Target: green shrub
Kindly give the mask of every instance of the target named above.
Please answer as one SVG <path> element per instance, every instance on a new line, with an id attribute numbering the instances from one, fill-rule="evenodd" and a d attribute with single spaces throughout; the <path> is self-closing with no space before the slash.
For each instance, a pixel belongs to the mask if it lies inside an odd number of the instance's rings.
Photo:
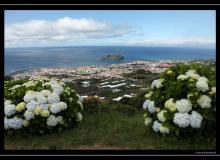
<path id="1" fill-rule="evenodd" d="M 176 67 L 172 67 L 161 74 L 160 79 L 155 80 L 152 82 L 151 89 L 145 96 L 146 100 L 143 105 L 145 112 L 145 125 L 151 127 L 156 132 L 164 134 L 172 134 L 179 135 L 190 134 L 192 135 L 196 132 L 201 132 L 201 134 L 210 134 L 215 135 L 216 127 L 216 87 L 215 89 L 216 81 L 216 75 L 214 67 L 208 67 L 204 65 L 198 64 L 193 64 L 191 65 L 177 65 Z"/>
<path id="2" fill-rule="evenodd" d="M 97 98 L 99 97 L 90 96 L 86 98 L 85 99 L 83 103 L 85 113 L 93 114 L 94 113 L 108 112 L 110 107 L 109 102 L 108 100 Z"/>
<path id="3" fill-rule="evenodd" d="M 42 134 L 49 131 L 53 130 L 61 131 L 65 128 L 72 127 L 78 122 L 82 120 L 82 116 L 81 112 L 83 111 L 82 98 L 76 94 L 74 90 L 69 87 L 66 87 L 64 83 L 53 80 L 38 78 L 33 79 L 29 80 L 4 81 L 4 99 L 5 97 L 4 110 L 5 115 L 4 126 L 7 133 L 38 133 Z"/>

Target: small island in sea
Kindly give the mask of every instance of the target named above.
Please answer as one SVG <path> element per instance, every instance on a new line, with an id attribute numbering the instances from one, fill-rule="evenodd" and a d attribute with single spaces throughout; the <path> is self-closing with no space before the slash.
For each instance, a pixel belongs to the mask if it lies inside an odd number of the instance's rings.
<path id="1" fill-rule="evenodd" d="M 105 60 L 116 61 L 120 61 L 124 59 L 124 57 L 123 56 L 118 54 L 119 55 L 114 55 L 108 54 L 100 59 Z"/>

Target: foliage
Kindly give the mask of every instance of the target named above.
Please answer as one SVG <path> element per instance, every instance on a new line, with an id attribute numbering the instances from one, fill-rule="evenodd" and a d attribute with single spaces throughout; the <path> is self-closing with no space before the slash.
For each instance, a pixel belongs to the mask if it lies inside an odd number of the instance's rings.
<path id="1" fill-rule="evenodd" d="M 91 114 L 95 113 L 108 112 L 110 107 L 110 102 L 107 100 L 98 98 L 98 97 L 93 96 L 89 96 L 86 98 L 85 99 L 83 103 L 85 113 L 91 113 Z"/>
<path id="2" fill-rule="evenodd" d="M 128 78 L 139 79 L 151 80 L 156 78 L 157 76 L 158 78 L 158 74 L 156 73 L 151 73 L 150 71 L 146 71 L 142 69 L 138 69 L 138 70 L 131 72 L 133 73 L 127 73 L 123 75 Z"/>
<path id="3" fill-rule="evenodd" d="M 145 112 L 145 125 L 151 127 L 156 132 L 164 134 L 173 134 L 177 136 L 182 135 L 191 134 L 193 135 L 196 131 L 204 135 L 211 134 L 215 135 L 216 129 L 215 127 L 216 123 L 216 79 L 215 67 L 213 65 L 212 67 L 201 64 L 195 64 L 187 65 L 181 64 L 170 68 L 160 75 L 160 79 L 154 80 L 149 91 L 145 96 L 146 100 L 143 105 Z"/>
<path id="4" fill-rule="evenodd" d="M 65 83 L 39 77 L 33 79 L 27 80 L 16 80 L 4 81 L 4 99 L 5 97 L 4 110 L 5 116 L 4 125 L 6 133 L 10 134 L 23 133 L 21 134 L 32 133 L 37 133 L 42 134 L 52 130 L 61 131 L 65 128 L 73 127 L 78 122 L 82 120 L 82 116 L 81 112 L 83 112 L 82 98 L 76 94 L 74 90 L 69 87 L 65 87 Z"/>
<path id="5" fill-rule="evenodd" d="M 45 134 L 40 136 L 36 135 L 31 135 L 23 136 L 17 135 L 13 136 L 5 135 L 4 138 L 4 149 L 9 150 L 48 150 L 53 149 L 62 150 L 89 149 L 115 149 L 119 150 L 123 149 L 148 150 L 216 150 L 216 141 L 215 137 L 211 136 L 205 138 L 200 136 L 196 133 L 192 136 L 179 137 L 178 139 L 171 135 L 167 135 L 166 137 L 157 135 L 149 128 L 144 127 L 143 119 L 142 114 L 144 113 L 139 112 L 133 116 L 128 116 L 124 114 L 115 112 L 110 113 L 90 114 L 85 116 L 82 122 L 77 125 L 74 129 L 70 128 L 60 133 L 58 132 L 52 132 L 48 135 Z"/>

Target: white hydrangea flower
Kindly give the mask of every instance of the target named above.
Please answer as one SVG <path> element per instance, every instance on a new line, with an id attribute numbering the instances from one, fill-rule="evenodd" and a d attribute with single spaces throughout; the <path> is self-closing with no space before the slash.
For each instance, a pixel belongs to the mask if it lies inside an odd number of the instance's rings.
<path id="1" fill-rule="evenodd" d="M 189 77 L 186 75 L 180 75 L 176 78 L 179 80 L 185 80 Z"/>
<path id="2" fill-rule="evenodd" d="M 39 92 L 45 97 L 48 97 L 51 93 L 51 91 L 47 90 L 43 90 Z"/>
<path id="3" fill-rule="evenodd" d="M 54 114 L 56 114 L 60 112 L 61 110 L 60 104 L 58 103 L 53 103 L 50 108 L 50 112 Z"/>
<path id="4" fill-rule="evenodd" d="M 64 90 L 62 86 L 55 84 L 51 84 L 51 86 L 54 92 L 55 92 L 59 95 L 61 95 L 61 94 L 63 91 Z"/>
<path id="5" fill-rule="evenodd" d="M 33 111 L 34 111 L 38 104 L 35 100 L 31 100 L 30 102 L 26 104 L 26 106 L 27 110 L 32 112 Z"/>
<path id="6" fill-rule="evenodd" d="M 192 92 L 191 94 L 190 92 L 188 95 L 187 93 L 187 98 L 189 98 L 193 96 Z"/>
<path id="7" fill-rule="evenodd" d="M 157 113 L 161 111 L 162 110 L 158 107 L 155 107 L 155 110 Z"/>
<path id="8" fill-rule="evenodd" d="M 72 96 L 71 98 L 70 96 L 69 101 L 72 102 L 73 100 Z"/>
<path id="9" fill-rule="evenodd" d="M 152 95 L 153 93 L 153 91 L 151 91 L 147 94 L 145 94 L 145 98 L 149 99 Z"/>
<path id="10" fill-rule="evenodd" d="M 196 70 L 189 70 L 184 74 L 189 75 L 197 73 L 196 72 Z"/>
<path id="11" fill-rule="evenodd" d="M 149 126 L 152 122 L 152 118 L 146 117 L 145 119 L 145 123 L 144 121 L 145 126 Z"/>
<path id="12" fill-rule="evenodd" d="M 78 94 L 76 94 L 80 102 L 83 102 L 83 97 Z"/>
<path id="13" fill-rule="evenodd" d="M 58 124 L 58 120 L 54 115 L 50 115 L 47 119 L 47 125 L 50 126 L 56 126 Z"/>
<path id="14" fill-rule="evenodd" d="M 190 75 L 189 76 L 189 77 L 197 80 L 200 76 L 201 75 L 196 74 L 192 74 Z"/>
<path id="15" fill-rule="evenodd" d="M 165 122 L 166 120 L 165 115 L 164 117 L 164 113 L 168 113 L 167 112 L 166 110 L 162 110 L 157 114 L 157 118 L 162 122 Z"/>
<path id="16" fill-rule="evenodd" d="M 211 90 L 211 92 L 215 94 L 216 92 L 216 87 L 212 87 Z"/>
<path id="17" fill-rule="evenodd" d="M 163 85 L 161 79 L 156 79 L 158 80 L 154 80 L 151 85 L 151 87 L 152 89 L 156 87 L 157 88 L 161 88 Z"/>
<path id="18" fill-rule="evenodd" d="M 77 101 L 77 102 L 80 106 L 81 110 L 83 110 L 83 105 L 81 101 Z"/>
<path id="19" fill-rule="evenodd" d="M 174 116 L 173 122 L 179 126 L 179 127 L 184 128 L 190 125 L 190 117 L 188 113 L 175 113 Z"/>
<path id="20" fill-rule="evenodd" d="M 14 85 L 12 88 L 12 90 L 14 90 L 21 87 L 23 85 Z"/>
<path id="21" fill-rule="evenodd" d="M 197 79 L 201 76 L 195 73 L 197 72 L 194 70 L 190 70 L 186 72 L 186 76 L 187 76 L 194 79 Z"/>
<path id="22" fill-rule="evenodd" d="M 149 109 L 147 110 L 151 113 L 153 113 L 157 110 L 156 109 L 154 105 L 154 101 L 148 100 L 146 100 L 143 105 L 144 110 L 145 109 Z"/>
<path id="23" fill-rule="evenodd" d="M 143 103 L 143 109 L 147 109 L 148 107 L 148 105 L 150 101 L 149 99 L 147 100 Z"/>
<path id="24" fill-rule="evenodd" d="M 177 100 L 175 104 L 175 105 L 177 109 L 180 113 L 189 113 L 187 112 L 191 111 L 192 107 L 192 104 L 190 100 L 186 99 L 180 99 L 182 100 Z"/>
<path id="25" fill-rule="evenodd" d="M 176 107 L 174 101 L 174 100 L 175 99 L 171 98 L 165 102 L 165 108 L 169 110 L 171 112 L 175 112 L 176 111 Z"/>
<path id="26" fill-rule="evenodd" d="M 58 116 L 57 118 L 57 122 L 60 124 L 64 124 L 64 121 L 62 116 Z"/>
<path id="27" fill-rule="evenodd" d="M 5 124 L 5 129 L 18 129 L 22 128 L 23 124 L 23 120 L 24 119 L 15 117 L 10 119 L 5 118 L 4 121 L 5 119 L 4 126 Z"/>
<path id="28" fill-rule="evenodd" d="M 40 107 L 44 110 L 48 110 L 49 106 L 49 104 L 40 104 Z"/>
<path id="29" fill-rule="evenodd" d="M 27 92 L 26 93 L 23 99 L 24 99 L 25 102 L 28 103 L 31 101 L 35 99 L 35 93 Z"/>
<path id="30" fill-rule="evenodd" d="M 29 123 L 30 124 L 28 120 L 23 120 L 23 126 L 27 127 L 28 125 L 29 127 Z"/>
<path id="31" fill-rule="evenodd" d="M 201 78 L 200 76 L 198 80 L 202 80 L 206 82 L 210 81 L 206 78 L 207 77 L 201 76 Z"/>
<path id="32" fill-rule="evenodd" d="M 160 126 L 163 124 L 159 123 L 157 122 L 159 121 L 154 121 L 152 128 L 154 131 L 155 132 L 161 131 L 160 130 Z"/>
<path id="33" fill-rule="evenodd" d="M 60 101 L 59 95 L 55 92 L 54 92 L 48 96 L 48 102 L 49 104 L 56 103 Z"/>
<path id="34" fill-rule="evenodd" d="M 169 75 L 172 75 L 173 71 L 169 69 L 165 72 Z"/>
<path id="35" fill-rule="evenodd" d="M 13 102 L 10 100 L 5 100 L 4 103 L 5 107 L 7 105 L 9 105 Z"/>
<path id="36" fill-rule="evenodd" d="M 52 80 L 48 83 L 43 84 L 46 85 L 50 85 L 53 90 L 53 92 L 56 92 L 59 96 L 63 91 L 64 89 L 63 88 L 57 81 L 53 80 Z"/>
<path id="37" fill-rule="evenodd" d="M 16 106 L 13 104 L 8 104 L 10 105 L 5 105 L 4 108 L 4 114 L 9 117 L 10 116 L 14 115 L 16 112 Z"/>
<path id="38" fill-rule="evenodd" d="M 43 95 L 39 93 L 40 94 L 36 95 L 36 97 L 37 103 L 42 104 L 46 104 L 47 102 L 47 98 L 43 96 Z"/>
<path id="39" fill-rule="evenodd" d="M 197 101 L 197 102 L 201 107 L 202 108 L 210 108 L 211 106 L 211 101 L 212 101 L 210 97 L 206 95 L 204 95 L 200 96 L 200 97 Z"/>
<path id="40" fill-rule="evenodd" d="M 161 125 L 159 129 L 162 134 L 169 134 L 169 128 L 165 127 Z"/>
<path id="41" fill-rule="evenodd" d="M 204 92 L 209 90 L 209 88 L 208 84 L 205 80 L 199 79 L 196 83 L 196 85 L 197 89 L 203 91 Z"/>
<path id="42" fill-rule="evenodd" d="M 29 81 L 23 84 L 23 86 L 27 87 L 31 87 L 36 85 L 37 83 L 38 82 Z"/>
<path id="43" fill-rule="evenodd" d="M 6 117 L 4 117 L 4 129 L 7 129 L 5 130 L 9 129 L 8 120 L 8 118 Z"/>
<path id="44" fill-rule="evenodd" d="M 150 101 L 148 105 L 148 110 L 151 114 L 155 112 L 156 109 L 154 105 L 154 101 Z"/>
<path id="45" fill-rule="evenodd" d="M 25 119 L 29 121 L 29 120 L 34 119 L 34 113 L 27 110 L 26 110 L 24 114 Z"/>
<path id="46" fill-rule="evenodd" d="M 148 110 L 150 113 L 154 113 L 156 110 L 155 106 L 154 105 L 154 101 L 150 101 L 148 104 Z"/>
<path id="47" fill-rule="evenodd" d="M 63 110 L 67 109 L 67 104 L 64 102 L 59 102 L 59 107 L 60 105 L 61 110 Z"/>
<path id="48" fill-rule="evenodd" d="M 65 83 L 61 81 L 60 83 L 59 81 L 59 85 L 64 86 L 65 86 Z"/>
<path id="49" fill-rule="evenodd" d="M 81 121 L 83 117 L 81 113 L 79 112 L 77 113 L 76 114 L 76 121 L 79 122 Z"/>
<path id="50" fill-rule="evenodd" d="M 190 116 L 190 123 L 191 127 L 196 128 L 200 128 L 201 126 L 202 121 L 203 117 L 198 113 L 196 111 L 192 111 L 191 115 Z"/>
<path id="51" fill-rule="evenodd" d="M 42 112 L 40 112 L 41 117 L 49 117 L 50 113 L 49 110 L 43 109 Z"/>
<path id="52" fill-rule="evenodd" d="M 46 82 L 41 85 L 43 86 L 48 86 L 49 85 L 50 87 L 51 83 L 50 82 Z"/>

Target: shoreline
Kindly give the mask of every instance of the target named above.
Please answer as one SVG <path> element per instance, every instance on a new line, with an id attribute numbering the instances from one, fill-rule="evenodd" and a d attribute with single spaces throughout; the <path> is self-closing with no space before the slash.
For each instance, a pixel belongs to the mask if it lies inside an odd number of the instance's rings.
<path id="1" fill-rule="evenodd" d="M 121 78 L 123 73 L 130 73 L 139 69 L 142 69 L 149 72 L 154 73 L 160 73 L 164 71 L 168 68 L 174 65 L 181 63 L 185 64 L 196 63 L 203 63 L 216 62 L 216 60 L 214 59 L 211 59 L 207 60 L 146 60 L 148 61 L 142 60 L 138 60 L 130 62 L 126 62 L 117 64 L 95 65 L 91 65 L 87 66 L 86 65 L 77 67 L 62 67 L 40 68 L 27 70 L 17 71 L 16 72 L 4 75 L 6 77 L 12 77 L 13 79 L 17 79 L 27 77 L 41 76 L 52 77 L 57 77 L 65 79 L 70 79 L 74 80 L 79 79 L 103 78 Z"/>
<path id="2" fill-rule="evenodd" d="M 84 67 L 103 67 L 103 68 L 105 67 L 117 65 L 124 65 L 134 63 L 142 62 L 146 62 L 153 63 L 151 62 L 159 63 L 157 62 L 164 63 L 178 63 L 191 62 L 200 61 L 198 62 L 214 61 L 214 62 L 216 61 L 215 59 L 211 59 L 203 60 L 197 59 L 199 60 L 137 60 L 129 62 L 125 62 L 113 64 L 109 64 L 93 65 L 87 65 L 77 66 L 61 67 L 45 67 L 30 69 L 24 69 L 8 73 L 4 74 L 4 76 L 12 76 L 17 74 L 28 73 L 45 69 L 52 70 L 70 70 L 79 68 Z"/>

